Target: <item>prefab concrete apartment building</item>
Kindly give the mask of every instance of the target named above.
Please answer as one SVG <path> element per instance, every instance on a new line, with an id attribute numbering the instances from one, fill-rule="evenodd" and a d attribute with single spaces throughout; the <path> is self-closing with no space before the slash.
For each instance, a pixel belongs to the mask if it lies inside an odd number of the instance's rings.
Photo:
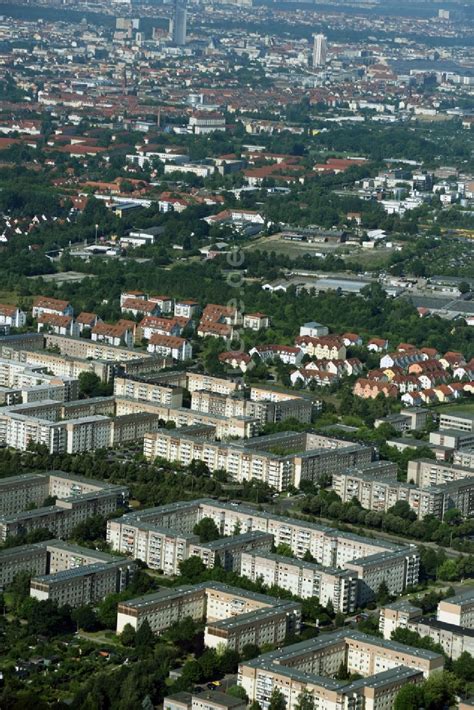
<path id="1" fill-rule="evenodd" d="M 418 581 L 419 569 L 419 556 L 416 547 L 396 545 L 388 541 L 345 533 L 325 526 L 259 511 L 246 506 L 207 499 L 201 499 L 133 512 L 107 522 L 107 539 L 112 549 L 145 561 L 150 568 L 161 569 L 167 575 L 178 574 L 180 562 L 197 554 L 207 567 L 213 567 L 218 559 L 228 569 L 239 570 L 254 568 L 251 574 L 255 579 L 266 572 L 270 577 L 268 554 L 271 550 L 271 541 L 275 547 L 281 544 L 289 545 L 297 560 L 287 560 L 287 565 L 294 563 L 295 569 L 278 574 L 273 570 L 274 579 L 279 578 L 279 585 L 292 591 L 301 574 L 301 596 L 309 595 L 309 589 L 319 588 L 319 594 L 335 601 L 341 612 L 374 597 L 382 581 L 386 582 L 391 593 L 397 594 Z M 204 518 L 212 518 L 223 538 L 214 543 L 200 544 L 193 532 L 195 524 Z M 296 568 L 307 550 L 323 569 L 313 569 L 310 564 Z M 357 580 L 357 592 L 354 600 L 354 580 Z M 346 577 L 343 573 L 344 569 L 350 571 Z"/>

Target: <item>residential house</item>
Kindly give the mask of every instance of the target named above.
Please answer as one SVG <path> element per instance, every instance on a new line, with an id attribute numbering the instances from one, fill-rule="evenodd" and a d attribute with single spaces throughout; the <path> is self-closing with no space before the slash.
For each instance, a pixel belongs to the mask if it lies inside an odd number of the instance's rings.
<path id="1" fill-rule="evenodd" d="M 86 331 L 90 331 L 97 323 L 102 322 L 100 318 L 94 313 L 85 312 L 81 312 L 76 319 L 76 323 L 79 334 L 81 334 Z"/>
<path id="2" fill-rule="evenodd" d="M 301 361 L 304 354 L 301 348 L 283 345 L 271 344 L 264 344 L 252 348 L 249 352 L 250 356 L 258 355 L 263 362 L 279 359 L 285 364 L 298 365 Z"/>
<path id="3" fill-rule="evenodd" d="M 423 374 L 418 376 L 418 382 L 420 383 L 421 389 L 427 389 L 434 388 L 436 385 L 446 383 L 446 375 L 442 373 L 434 372 L 436 373 Z"/>
<path id="4" fill-rule="evenodd" d="M 346 347 L 360 346 L 364 343 L 362 339 L 357 333 L 344 333 L 342 336 L 343 342 Z"/>
<path id="5" fill-rule="evenodd" d="M 346 359 L 346 348 L 341 337 L 336 335 L 327 335 L 315 338 L 308 336 L 298 336 L 295 340 L 295 345 L 302 349 L 304 354 L 320 359 Z"/>
<path id="6" fill-rule="evenodd" d="M 122 292 L 120 298 L 120 307 L 122 307 L 125 301 L 129 299 L 139 299 L 145 301 L 148 299 L 147 294 L 141 291 L 135 291 L 130 291 Z"/>
<path id="7" fill-rule="evenodd" d="M 227 351 L 219 354 L 218 358 L 220 362 L 227 366 L 229 366 L 233 369 L 239 369 L 244 373 L 253 367 L 255 363 L 249 354 L 241 351 Z"/>
<path id="8" fill-rule="evenodd" d="M 37 332 L 43 332 L 43 331 L 56 334 L 56 335 L 69 336 L 73 337 L 79 334 L 78 328 L 72 316 L 70 315 L 61 315 L 50 313 L 43 313 L 38 316 L 37 321 Z"/>
<path id="9" fill-rule="evenodd" d="M 148 300 L 138 299 L 133 298 L 124 300 L 121 310 L 122 314 L 131 314 L 136 317 L 140 315 L 145 315 L 152 316 L 157 315 L 161 312 L 159 306 L 155 303 Z"/>
<path id="10" fill-rule="evenodd" d="M 91 340 L 97 342 L 103 342 L 109 345 L 118 346 L 124 345 L 129 348 L 133 348 L 136 327 L 136 323 L 132 321 L 121 319 L 116 324 L 98 323 L 91 329 Z"/>
<path id="11" fill-rule="evenodd" d="M 393 384 L 374 381 L 364 378 L 359 378 L 354 385 L 353 394 L 364 399 L 375 399 L 379 394 L 383 394 L 386 397 L 397 397 L 398 393 L 397 387 Z"/>
<path id="12" fill-rule="evenodd" d="M 454 401 L 457 397 L 454 390 L 448 385 L 443 384 L 437 386 L 433 388 L 436 395 L 439 401 L 443 403 Z"/>
<path id="13" fill-rule="evenodd" d="M 474 358 L 472 358 L 467 364 L 461 365 L 453 370 L 453 378 L 461 380 L 470 380 L 474 379 Z"/>
<path id="14" fill-rule="evenodd" d="M 44 296 L 38 296 L 33 300 L 32 314 L 33 318 L 37 318 L 43 314 L 49 314 L 73 316 L 73 307 L 68 301 Z"/>
<path id="15" fill-rule="evenodd" d="M 437 360 L 440 358 L 440 354 L 436 348 L 426 347 L 422 347 L 421 350 L 428 358 L 430 360 Z"/>
<path id="16" fill-rule="evenodd" d="M 385 368 L 397 365 L 403 369 L 408 368 L 410 364 L 427 359 L 425 355 L 419 350 L 414 349 L 404 352 L 396 352 L 383 355 L 380 360 L 380 367 Z"/>
<path id="17" fill-rule="evenodd" d="M 151 295 L 148 297 L 148 301 L 157 305 L 161 313 L 165 314 L 169 314 L 173 312 L 173 306 L 174 304 L 173 299 L 167 296 L 159 295 Z"/>
<path id="18" fill-rule="evenodd" d="M 438 360 L 434 359 L 429 359 L 414 363 L 408 366 L 408 370 L 409 374 L 419 375 L 424 374 L 432 374 L 434 375 L 444 373 L 443 367 Z"/>
<path id="19" fill-rule="evenodd" d="M 154 335 L 179 336 L 181 335 L 183 328 L 177 319 L 173 318 L 168 318 L 153 316 L 146 316 L 138 325 L 136 337 L 138 341 L 143 339 L 148 340 Z"/>
<path id="20" fill-rule="evenodd" d="M 9 305 L 5 304 L 0 304 L 0 325 L 3 326 L 7 325 L 13 328 L 20 328 L 24 326 L 26 322 L 26 313 L 16 306 Z"/>
<path id="21" fill-rule="evenodd" d="M 201 318 L 201 323 L 210 322 L 224 323 L 228 325 L 242 325 L 242 315 L 236 308 L 229 306 L 225 306 L 218 304 L 208 304 L 203 311 Z"/>
<path id="22" fill-rule="evenodd" d="M 314 321 L 313 321 L 302 324 L 304 325 L 300 326 L 299 333 L 300 336 L 307 336 L 315 338 L 322 336 L 328 335 L 329 331 L 328 327 Z"/>
<path id="23" fill-rule="evenodd" d="M 382 353 L 383 351 L 388 349 L 388 344 L 389 346 L 388 340 L 379 338 L 371 338 L 367 344 L 367 349 L 372 352 L 378 353 Z"/>
<path id="24" fill-rule="evenodd" d="M 260 313 L 253 313 L 244 315 L 243 320 L 243 328 L 257 331 L 268 328 L 270 324 L 270 320 L 268 316 L 264 314 Z"/>
<path id="25" fill-rule="evenodd" d="M 307 386 L 313 383 L 318 386 L 328 386 L 338 381 L 338 376 L 331 372 L 314 369 L 302 368 L 293 371 L 290 375 L 290 381 L 294 387 L 299 381 L 303 386 Z"/>
<path id="26" fill-rule="evenodd" d="M 200 306 L 198 302 L 193 300 L 177 300 L 174 305 L 174 315 L 180 317 L 191 319 L 198 314 L 200 310 Z"/>
<path id="27" fill-rule="evenodd" d="M 213 321 L 205 322 L 201 321 L 197 330 L 197 335 L 200 337 L 213 337 L 227 339 L 233 339 L 236 333 L 235 329 L 230 325 Z"/>
<path id="28" fill-rule="evenodd" d="M 419 392 L 420 396 L 422 400 L 423 404 L 434 404 L 438 402 L 438 397 L 434 389 L 428 388 L 429 389 L 424 389 Z"/>
<path id="29" fill-rule="evenodd" d="M 439 361 L 442 366 L 446 369 L 450 369 L 454 370 L 466 364 L 465 358 L 462 353 L 453 351 L 449 351 L 442 356 Z"/>
<path id="30" fill-rule="evenodd" d="M 401 395 L 401 400 L 404 405 L 408 407 L 418 407 L 423 405 L 424 401 L 421 395 L 421 392 L 414 391 L 412 392 L 408 392 Z"/>
<path id="31" fill-rule="evenodd" d="M 420 384 L 416 376 L 410 375 L 400 374 L 402 375 L 397 375 L 389 382 L 394 385 L 395 385 L 400 393 L 412 392 L 420 389 Z"/>
<path id="32" fill-rule="evenodd" d="M 170 357 L 178 361 L 184 361 L 192 359 L 192 345 L 185 339 L 180 337 L 155 334 L 150 338 L 147 348 L 148 352 L 154 353 L 166 357 Z"/>

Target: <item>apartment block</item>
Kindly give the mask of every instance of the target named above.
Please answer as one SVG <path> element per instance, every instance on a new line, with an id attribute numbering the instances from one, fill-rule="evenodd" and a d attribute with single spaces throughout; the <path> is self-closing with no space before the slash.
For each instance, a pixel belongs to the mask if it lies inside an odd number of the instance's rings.
<path id="1" fill-rule="evenodd" d="M 454 465 L 469 469 L 474 471 L 474 447 L 472 448 L 468 448 L 461 450 L 453 452 L 453 463 Z"/>
<path id="2" fill-rule="evenodd" d="M 78 378 L 81 373 L 86 372 L 91 372 L 97 375 L 102 382 L 107 382 L 112 379 L 114 371 L 114 366 L 113 362 L 108 360 L 92 359 L 73 357 L 39 349 L 30 350 L 26 349 L 21 350 L 7 349 L 4 346 L 1 350 L 2 356 L 11 355 L 13 359 L 26 363 L 30 367 L 34 368 L 38 367 L 46 369 L 54 374 L 54 376 L 65 377 Z"/>
<path id="3" fill-rule="evenodd" d="M 249 438 L 255 436 L 260 428 L 260 424 L 256 419 L 243 416 L 227 417 L 215 414 L 208 414 L 184 408 L 175 408 L 144 401 L 121 397 L 116 399 L 116 414 L 129 414 L 137 412 L 154 412 L 161 419 L 166 422 L 173 421 L 177 428 L 199 425 L 206 425 L 215 427 L 215 436 L 223 439 L 232 438 Z M 152 435 L 145 439 L 144 446 L 145 455 L 152 459 L 162 455 L 157 452 L 156 439 L 156 435 Z"/>
<path id="4" fill-rule="evenodd" d="M 45 543 L 36 543 L 36 544 L 17 546 L 0 551 L 0 588 L 3 589 L 12 583 L 15 577 L 22 572 L 29 572 L 33 575 L 39 575 L 44 573 L 47 569 L 47 563 L 48 553 Z"/>
<path id="5" fill-rule="evenodd" d="M 176 431 L 163 430 L 144 438 L 144 454 L 147 459 L 152 460 L 158 457 L 188 465 L 193 459 L 204 461 L 210 470 L 223 469 L 236 481 L 258 480 L 269 484 L 277 490 L 284 490 L 290 485 L 299 486 L 302 480 L 317 481 L 322 475 L 335 473 L 343 468 L 368 464 L 372 459 L 372 449 L 334 438 L 324 437 L 317 434 L 291 431 L 259 437 L 251 438 L 247 441 L 226 443 L 224 442 L 198 439 L 189 431 Z"/>
<path id="6" fill-rule="evenodd" d="M 159 634 L 184 618 L 190 616 L 195 620 L 205 620 L 206 624 L 204 636 L 205 646 L 212 648 L 229 648 L 241 651 L 244 646 L 250 643 L 261 645 L 265 643 L 278 643 L 284 640 L 285 636 L 299 631 L 301 620 L 301 605 L 295 602 L 282 600 L 214 582 L 163 590 L 118 604 L 117 633 L 121 633 L 128 623 L 137 630 L 146 619 L 155 634 Z"/>
<path id="7" fill-rule="evenodd" d="M 413 483 L 417 486 L 424 489 L 429 487 L 443 484 L 474 476 L 474 466 L 457 463 L 452 464 L 428 459 L 417 459 L 409 462 L 407 474 L 407 481 Z M 463 452 L 457 452 L 460 456 Z"/>
<path id="8" fill-rule="evenodd" d="M 474 431 L 464 429 L 458 430 L 451 428 L 448 429 L 431 432 L 429 436 L 429 443 L 445 449 L 454 449 L 454 450 L 474 447 Z"/>
<path id="9" fill-rule="evenodd" d="M 163 710 L 245 710 L 247 706 L 245 701 L 225 693 L 214 690 L 214 691 L 195 694 L 184 692 L 179 692 L 164 698 L 163 705 Z"/>
<path id="10" fill-rule="evenodd" d="M 55 347 L 59 349 L 61 355 L 65 356 L 69 356 L 73 358 L 107 360 L 114 362 L 124 362 L 144 359 L 153 361 L 153 358 L 145 356 L 140 352 L 131 350 L 126 347 L 122 347 L 94 341 L 82 338 L 76 338 L 51 334 L 45 334 L 45 348 Z M 159 369 L 158 361 L 154 360 L 157 369 Z"/>
<path id="11" fill-rule="evenodd" d="M 224 378 L 219 378 L 199 373 L 189 371 L 186 373 L 187 377 L 187 388 L 191 393 L 197 390 L 203 390 L 228 396 L 242 387 L 238 380 L 232 380 Z"/>
<path id="12" fill-rule="evenodd" d="M 357 592 L 358 582 L 357 575 L 345 570 L 325 567 L 298 559 L 290 558 L 275 554 L 249 551 L 241 554 L 241 561 L 240 574 L 254 581 L 262 580 L 265 585 L 271 586 L 275 585 L 301 598 L 318 597 L 321 604 L 325 605 L 331 600 L 335 610 L 345 613 L 351 613 L 355 611 L 357 604 Z"/>
<path id="13" fill-rule="evenodd" d="M 380 610 L 379 621 L 379 629 L 382 633 L 385 640 L 390 640 L 394 631 L 399 628 L 408 629 L 411 621 L 420 619 L 422 614 L 421 609 L 406 600 L 399 600 L 385 606 Z"/>
<path id="14" fill-rule="evenodd" d="M 54 577 L 57 573 L 80 569 L 85 569 L 95 565 L 108 565 L 122 563 L 132 572 L 135 567 L 133 563 L 124 558 L 120 558 L 97 550 L 69 544 L 58 539 L 52 539 L 47 541 L 26 545 L 17 546 L 0 551 L 0 587 L 5 588 L 13 581 L 16 575 L 22 572 L 29 572 L 33 578 L 47 576 Z"/>
<path id="15" fill-rule="evenodd" d="M 410 507 L 417 515 L 418 519 L 422 519 L 427 515 L 432 515 L 441 520 L 448 509 L 455 508 L 459 509 L 464 516 L 468 517 L 474 513 L 474 470 L 472 476 L 468 478 L 463 478 L 439 485 L 431 485 L 423 489 L 409 483 L 399 482 L 395 472 L 384 476 L 382 471 L 374 472 L 370 468 L 359 470 L 349 470 L 333 474 L 332 488 L 341 498 L 344 503 L 356 498 L 364 508 L 381 512 L 386 512 L 399 501 L 407 502 Z"/>
<path id="16" fill-rule="evenodd" d="M 385 581 L 395 594 L 418 582 L 419 556 L 415 546 L 401 547 L 385 540 L 368 538 L 341 532 L 329 527 L 259 511 L 243 505 L 222 503 L 209 499 L 200 499 L 189 502 L 177 503 L 129 513 L 122 517 L 109 520 L 107 526 L 107 540 L 112 549 L 145 561 L 151 568 L 160 569 L 166 574 L 176 574 L 179 570 L 179 562 L 196 553 L 209 566 L 214 565 L 216 552 L 221 556 L 221 563 L 229 569 L 236 569 L 239 554 L 247 563 L 250 577 L 258 577 L 258 570 L 251 571 L 252 561 L 245 557 L 245 552 L 252 554 L 252 546 L 264 545 L 263 557 L 267 557 L 269 540 L 264 537 L 250 537 L 258 532 L 271 536 L 274 546 L 285 544 L 290 546 L 297 560 L 286 560 L 287 565 L 294 564 L 295 568 L 287 577 L 288 588 L 297 583 L 295 577 L 301 574 L 301 584 L 307 594 L 318 585 L 320 594 L 332 594 L 333 604 L 352 605 L 352 582 L 346 581 L 342 569 L 350 570 L 347 579 L 357 578 L 357 603 L 374 598 L 381 581 Z M 211 518 L 215 523 L 223 539 L 213 543 L 201 544 L 193 533 L 194 525 L 204 518 Z M 313 570 L 307 562 L 301 573 L 297 563 L 308 550 L 318 564 L 331 569 Z M 271 562 L 267 574 L 271 583 Z M 340 578 L 334 568 L 342 570 Z M 311 573 L 317 578 L 311 582 Z M 310 571 L 306 577 L 306 565 Z"/>
<path id="17" fill-rule="evenodd" d="M 183 399 L 183 392 L 182 388 L 157 383 L 153 381 L 148 381 L 144 378 L 122 377 L 115 377 L 114 382 L 114 395 L 118 397 L 123 397 L 140 400 L 144 400 L 159 404 L 168 407 L 178 408 L 182 407 Z"/>
<path id="18" fill-rule="evenodd" d="M 443 622 L 457 626 L 464 627 L 468 629 L 474 629 L 474 592 L 472 590 L 447 599 L 440 601 L 438 605 L 437 616 L 437 620 Z"/>
<path id="19" fill-rule="evenodd" d="M 443 413 L 440 415 L 439 426 L 439 430 L 452 430 L 468 432 L 474 432 L 474 415 L 469 412 L 461 412 L 459 411 L 455 413 Z"/>
<path id="20" fill-rule="evenodd" d="M 33 473 L 29 473 L 0 479 L 0 515 L 8 515 L 25 509 L 31 505 L 38 506 L 49 496 L 49 478 L 47 474 Z"/>
<path id="21" fill-rule="evenodd" d="M 116 403 L 114 397 L 74 401 L 63 404 L 52 400 L 6 407 L 0 412 L 0 440 L 7 445 L 20 450 L 26 450 L 31 442 L 45 445 L 50 453 L 77 453 L 116 446 L 132 441 L 143 439 L 145 434 L 159 429 L 160 421 L 159 412 L 150 407 L 145 412 L 137 399 L 137 411 L 128 413 L 116 412 Z"/>
<path id="22" fill-rule="evenodd" d="M 48 374 L 45 367 L 35 367 L 25 363 L 2 358 L 0 362 L 0 382 L 4 403 L 9 404 L 27 402 L 33 399 L 56 399 L 60 401 L 67 401 L 78 397 L 78 382 L 76 378 Z"/>
<path id="23" fill-rule="evenodd" d="M 428 636 L 435 643 L 440 645 L 445 653 L 453 660 L 457 660 L 465 651 L 474 657 L 474 630 L 463 627 L 459 627 L 432 619 L 421 618 L 417 621 L 410 622 L 409 628 L 423 637 Z"/>
<path id="24" fill-rule="evenodd" d="M 227 571 L 232 571 L 241 574 L 241 559 L 247 554 L 251 554 L 252 551 L 257 551 L 265 554 L 271 551 L 273 544 L 273 537 L 271 534 L 257 531 L 240 534 L 236 534 L 229 538 L 224 538 L 203 544 L 199 543 L 191 543 L 187 552 L 188 556 L 196 556 L 200 557 L 207 568 L 213 568 L 217 563 Z"/>
<path id="25" fill-rule="evenodd" d="M 53 471 L 39 474 L 28 474 L 3 479 L 0 483 L 0 500 L 2 504 L 0 519 L 0 539 L 4 540 L 8 537 L 31 532 L 40 529 L 48 529 L 53 536 L 66 537 L 78 523 L 94 515 L 106 515 L 125 505 L 128 498 L 128 490 L 124 487 L 67 473 Z M 56 504 L 43 507 L 43 503 L 48 496 L 57 496 Z M 24 510 L 31 503 L 40 506 L 32 510 Z"/>
<path id="26" fill-rule="evenodd" d="M 301 692 L 306 689 L 313 697 L 316 707 L 328 710 L 337 710 L 341 708 L 369 708 L 376 710 L 393 707 L 395 698 L 401 687 L 409 683 L 420 683 L 423 678 L 444 667 L 443 655 L 366 635 L 356 631 L 341 630 L 264 654 L 253 660 L 239 663 L 238 684 L 244 688 L 250 701 L 257 701 L 264 710 L 268 710 L 272 693 L 276 688 L 283 694 L 288 710 L 294 710 L 298 703 Z M 333 678 L 342 664 L 346 665 L 349 672 L 363 676 L 357 681 L 338 681 Z"/>
<path id="27" fill-rule="evenodd" d="M 387 586 L 390 594 L 400 594 L 408 587 L 416 585 L 418 581 L 420 560 L 418 549 L 412 546 L 394 551 L 381 552 L 361 558 L 346 562 L 345 567 L 358 575 L 358 600 L 361 605 L 372 600 L 383 581 Z"/>
<path id="28" fill-rule="evenodd" d="M 132 580 L 136 567 L 133 562 L 124 560 L 106 563 L 94 563 L 46 575 L 37 576 L 31 580 L 30 591 L 31 596 L 41 601 L 48 600 L 56 601 L 60 607 L 66 604 L 74 608 L 96 603 L 100 601 L 110 594 L 122 592 Z"/>
<path id="29" fill-rule="evenodd" d="M 454 660 L 458 659 L 464 652 L 474 655 L 474 630 L 443 621 L 431 616 L 423 617 L 423 610 L 406 601 L 399 601 L 388 605 L 380 610 L 379 623 L 379 628 L 385 639 L 390 639 L 394 631 L 399 628 L 404 628 L 414 632 L 423 637 L 428 637 L 435 643 L 439 644 L 448 657 Z"/>
<path id="30" fill-rule="evenodd" d="M 252 388 L 250 392 L 250 399 L 245 398 L 242 393 L 227 396 L 219 393 L 203 390 L 196 390 L 192 392 L 191 409 L 198 411 L 226 416 L 248 416 L 259 420 L 263 425 L 269 422 L 274 423 L 290 418 L 307 423 L 311 422 L 313 407 L 312 401 L 307 397 L 281 393 L 262 389 Z"/>

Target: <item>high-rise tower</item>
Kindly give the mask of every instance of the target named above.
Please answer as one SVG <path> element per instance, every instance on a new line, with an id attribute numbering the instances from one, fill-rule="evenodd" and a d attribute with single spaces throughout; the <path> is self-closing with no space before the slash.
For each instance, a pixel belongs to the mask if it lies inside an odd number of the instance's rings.
<path id="1" fill-rule="evenodd" d="M 325 35 L 321 34 L 313 35 L 314 39 L 313 50 L 313 66 L 318 67 L 322 67 L 326 65 L 327 59 L 327 39 Z"/>
<path id="2" fill-rule="evenodd" d="M 173 41 L 175 45 L 182 46 L 186 44 L 187 18 L 187 13 L 186 0 L 175 0 L 174 9 L 173 34 Z"/>

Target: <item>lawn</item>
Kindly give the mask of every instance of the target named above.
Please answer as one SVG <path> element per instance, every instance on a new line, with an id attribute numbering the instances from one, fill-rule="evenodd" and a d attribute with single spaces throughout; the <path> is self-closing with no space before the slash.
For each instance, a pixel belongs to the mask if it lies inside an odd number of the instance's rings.
<path id="1" fill-rule="evenodd" d="M 474 400 L 468 401 L 464 400 L 463 402 L 453 403 L 448 403 L 440 405 L 435 407 L 435 411 L 439 413 L 449 413 L 453 414 L 465 412 L 472 415 L 474 414 Z"/>
<path id="2" fill-rule="evenodd" d="M 382 247 L 373 250 L 369 250 L 356 246 L 349 246 L 345 244 L 335 245 L 324 243 L 314 243 L 291 241 L 284 240 L 277 234 L 256 239 L 244 247 L 244 250 L 255 251 L 274 252 L 279 255 L 287 256 L 290 260 L 306 255 L 327 255 L 332 254 L 340 257 L 347 261 L 355 261 L 359 262 L 368 268 L 384 268 L 388 263 L 394 249 Z"/>

